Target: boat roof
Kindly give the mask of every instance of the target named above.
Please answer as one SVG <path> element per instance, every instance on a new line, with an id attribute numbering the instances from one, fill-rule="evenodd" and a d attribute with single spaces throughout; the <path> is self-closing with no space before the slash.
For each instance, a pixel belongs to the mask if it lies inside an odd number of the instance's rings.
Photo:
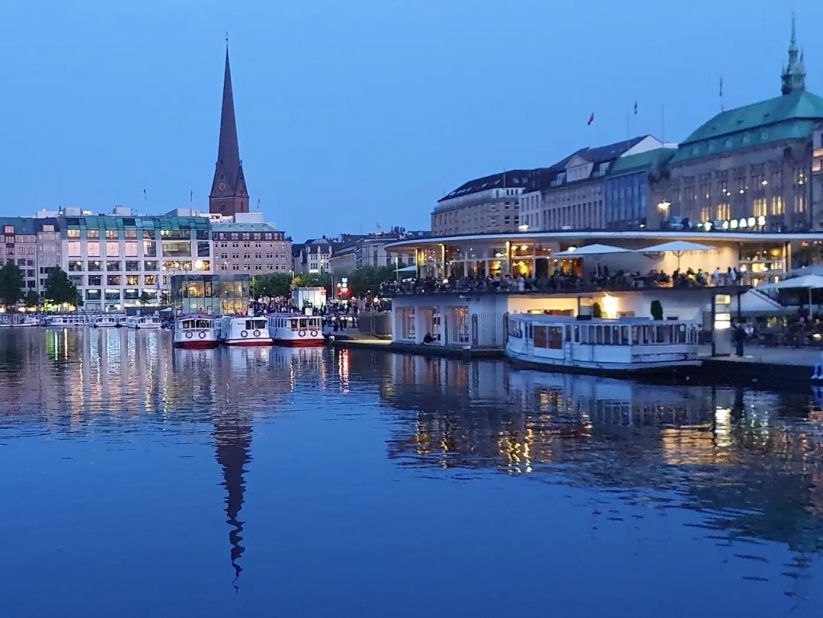
<path id="1" fill-rule="evenodd" d="M 512 313 L 509 318 L 536 322 L 566 324 L 625 325 L 639 324 L 646 325 L 650 324 L 659 325 L 678 323 L 690 323 L 694 321 L 690 320 L 671 319 L 657 320 L 645 317 L 598 318 L 584 319 L 578 319 L 577 317 L 546 314 Z"/>
<path id="2" fill-rule="evenodd" d="M 203 313 L 188 313 L 186 314 L 178 315 L 176 319 L 215 319 L 216 316 L 211 315 Z"/>

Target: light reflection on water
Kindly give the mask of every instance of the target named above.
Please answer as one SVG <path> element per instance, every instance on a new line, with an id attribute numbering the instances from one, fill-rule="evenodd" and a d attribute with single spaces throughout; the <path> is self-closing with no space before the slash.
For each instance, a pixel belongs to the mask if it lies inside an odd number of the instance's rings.
<path id="1" fill-rule="evenodd" d="M 653 384 L 509 369 L 504 363 L 457 361 L 346 350 L 261 348 L 172 351 L 168 333 L 124 330 L 3 329 L 0 344 L 0 491 L 15 498 L 0 505 L 5 545 L 0 574 L 15 592 L 0 599 L 3 615 L 51 615 L 69 605 L 92 615 L 108 615 L 127 601 L 154 615 L 270 615 L 277 612 L 336 616 L 330 602 L 367 614 L 413 615 L 419 586 L 447 613 L 482 615 L 522 610 L 577 615 L 611 611 L 615 602 L 639 616 L 728 610 L 819 615 L 823 521 L 823 419 L 814 397 L 805 392 L 766 392 L 731 386 Z M 87 576 L 75 568 L 90 554 L 99 587 L 86 597 Z M 623 571 L 649 584 L 640 594 L 621 580 Z M 673 605 L 666 596 L 689 588 L 702 591 Z M 61 579 L 60 594 L 44 597 L 33 592 Z M 518 546 L 518 570 L 508 568 L 510 543 Z M 57 562 L 59 574 L 42 565 Z M 432 550 L 444 560 L 432 565 Z"/>

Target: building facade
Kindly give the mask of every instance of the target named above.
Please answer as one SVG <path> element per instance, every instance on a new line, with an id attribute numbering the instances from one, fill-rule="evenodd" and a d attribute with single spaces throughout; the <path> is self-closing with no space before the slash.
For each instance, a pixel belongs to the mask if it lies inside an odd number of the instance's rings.
<path id="1" fill-rule="evenodd" d="M 534 174 L 528 187 L 520 199 L 520 218 L 524 230 L 538 231 L 559 230 L 604 229 L 606 225 L 604 198 L 605 189 L 604 182 L 613 164 L 622 157 L 635 155 L 662 147 L 662 142 L 651 136 L 645 135 L 603 146 L 581 149 L 557 164 Z"/>
<path id="2" fill-rule="evenodd" d="M 616 160 L 604 180 L 604 228 L 608 230 L 638 230 L 646 227 L 650 204 L 653 198 L 653 186 L 660 181 L 667 173 L 665 166 L 676 152 L 676 148 L 664 147 L 637 154 L 621 157 Z"/>
<path id="3" fill-rule="evenodd" d="M 50 270 L 60 264 L 60 236 L 57 219 L 52 217 L 35 218 L 25 217 L 0 217 L 0 229 L 3 241 L 0 263 L 11 262 L 17 265 L 23 276 L 24 281 L 23 292 L 34 291 L 40 295 L 44 292 L 46 279 Z"/>
<path id="4" fill-rule="evenodd" d="M 431 224 L 432 234 L 438 236 L 473 233 L 505 232 L 516 231 L 520 223 L 519 212 L 519 198 L 535 170 L 511 170 L 468 181 L 439 200 L 431 216 Z"/>
<path id="5" fill-rule="evenodd" d="M 68 209 L 60 220 L 62 266 L 78 289 L 84 302 L 84 309 L 90 311 L 120 311 L 127 307 L 168 302 L 169 280 L 170 275 L 190 272 L 213 273 L 212 245 L 209 220 L 203 217 L 101 215 L 97 216 L 75 215 Z"/>
<path id="6" fill-rule="evenodd" d="M 249 211 L 249 197 L 239 151 L 228 49 L 226 51 L 218 152 L 212 185 L 209 197 L 209 212 L 228 216 Z"/>
<path id="7" fill-rule="evenodd" d="M 318 239 L 312 239 L 300 244 L 292 245 L 293 271 L 298 274 L 313 273 L 324 273 L 329 271 L 329 264 L 334 248 L 332 240 L 323 237 Z"/>
<path id="8" fill-rule="evenodd" d="M 280 272 L 288 272 L 292 270 L 292 242 L 283 232 L 264 222 L 239 222 L 213 222 L 211 232 L 214 248 L 215 272 L 258 274 Z"/>
<path id="9" fill-rule="evenodd" d="M 814 201 L 812 175 L 814 129 L 823 119 L 823 98 L 805 90 L 805 68 L 797 47 L 793 24 L 786 66 L 781 77 L 781 95 L 774 98 L 719 113 L 692 133 L 680 146 L 667 167 L 669 173 L 655 188 L 655 199 L 649 205 L 649 221 L 664 226 L 673 220 L 677 226 L 701 226 L 707 229 L 737 229 L 761 231 L 796 231 L 821 229 L 821 215 L 811 207 Z"/>

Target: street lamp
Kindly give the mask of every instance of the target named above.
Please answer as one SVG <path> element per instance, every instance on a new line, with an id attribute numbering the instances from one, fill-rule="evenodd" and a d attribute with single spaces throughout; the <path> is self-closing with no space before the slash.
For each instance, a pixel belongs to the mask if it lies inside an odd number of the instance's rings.
<path id="1" fill-rule="evenodd" d="M 657 204 L 657 208 L 660 213 L 661 219 L 660 227 L 662 229 L 667 218 L 671 204 L 669 201 L 664 199 Z"/>

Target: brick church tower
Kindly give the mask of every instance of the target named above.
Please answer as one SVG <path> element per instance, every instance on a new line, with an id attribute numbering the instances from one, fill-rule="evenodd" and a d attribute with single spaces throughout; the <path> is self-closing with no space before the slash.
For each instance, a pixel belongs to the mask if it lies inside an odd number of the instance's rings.
<path id="1" fill-rule="evenodd" d="M 249 212 L 249 197 L 239 152 L 228 50 L 227 45 L 226 52 L 220 130 L 217 161 L 209 199 L 209 212 L 227 215 Z"/>

